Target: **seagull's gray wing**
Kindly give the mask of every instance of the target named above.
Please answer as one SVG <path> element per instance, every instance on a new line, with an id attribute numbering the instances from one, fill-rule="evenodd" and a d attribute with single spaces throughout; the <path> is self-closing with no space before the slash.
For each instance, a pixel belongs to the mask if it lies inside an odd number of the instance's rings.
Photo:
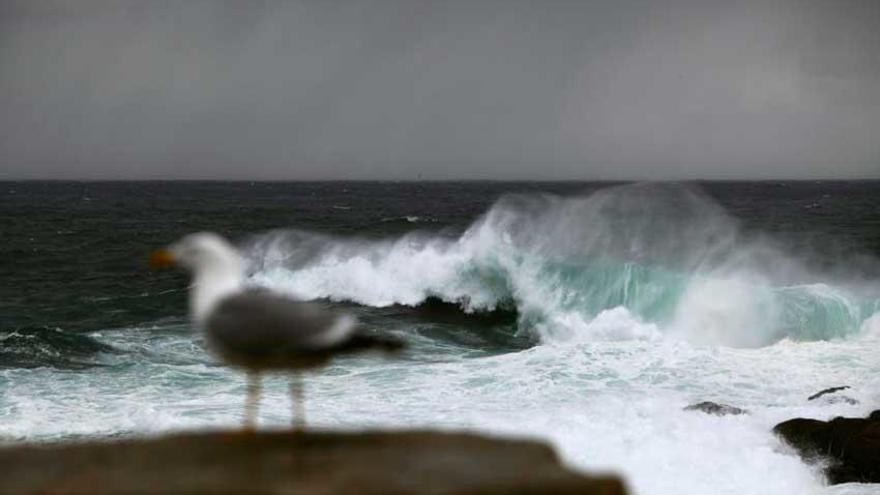
<path id="1" fill-rule="evenodd" d="M 264 290 L 250 290 L 224 298 L 211 313 L 205 323 L 205 329 L 209 342 L 219 347 L 221 352 L 255 357 L 298 352 L 306 353 L 324 350 L 340 345 L 351 336 L 355 325 L 354 318 L 324 309 L 313 303 L 298 301 Z"/>

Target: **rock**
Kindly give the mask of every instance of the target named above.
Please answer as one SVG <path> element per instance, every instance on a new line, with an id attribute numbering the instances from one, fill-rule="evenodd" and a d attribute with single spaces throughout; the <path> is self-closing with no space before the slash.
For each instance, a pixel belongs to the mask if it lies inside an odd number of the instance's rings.
<path id="1" fill-rule="evenodd" d="M 748 410 L 743 409 L 733 406 L 707 401 L 706 401 L 690 405 L 684 408 L 685 411 L 700 411 L 705 413 L 719 416 L 749 414 Z"/>
<path id="2" fill-rule="evenodd" d="M 858 404 L 859 401 L 850 397 L 842 395 L 835 395 L 830 397 L 826 397 L 824 401 L 829 404 L 845 403 L 853 405 Z M 822 390 L 808 397 L 808 401 L 812 401 L 829 394 L 833 394 L 837 392 L 852 388 L 848 386 L 839 386 L 837 387 L 833 387 Z"/>
<path id="3" fill-rule="evenodd" d="M 159 493 L 282 493 L 323 494 L 350 493 L 442 493 L 446 494 L 503 493 L 559 493 L 617 495 L 625 493 L 623 482 L 614 476 L 588 477 L 563 468 L 552 448 L 539 442 L 481 437 L 477 435 L 433 432 L 307 433 L 276 432 L 260 433 L 226 432 L 193 432 L 155 438 L 11 446 L 0 448 L 0 466 L 4 467 L 0 481 L 0 493 L 114 493 L 140 491 Z"/>
<path id="4" fill-rule="evenodd" d="M 873 412 L 867 419 L 838 417 L 827 422 L 810 419 L 798 418 L 786 421 L 775 426 L 773 431 L 796 449 L 807 462 L 829 460 L 830 464 L 824 469 L 830 483 L 835 484 L 850 482 L 880 483 L 880 410 Z"/>

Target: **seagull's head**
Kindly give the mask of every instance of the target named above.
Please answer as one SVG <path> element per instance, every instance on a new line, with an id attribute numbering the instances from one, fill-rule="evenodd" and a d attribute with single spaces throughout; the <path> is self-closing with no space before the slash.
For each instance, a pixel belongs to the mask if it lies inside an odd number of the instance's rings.
<path id="1" fill-rule="evenodd" d="M 197 276 L 201 274 L 216 273 L 229 273 L 240 274 L 242 261 L 237 251 L 229 242 L 219 235 L 209 232 L 201 232 L 188 235 L 167 247 L 153 252 L 150 258 L 150 264 L 154 267 L 161 267 L 177 265 L 188 270 Z"/>
<path id="2" fill-rule="evenodd" d="M 189 291 L 190 299 L 190 311 L 193 318 L 197 323 L 203 322 L 214 306 L 223 298 L 240 289 L 243 276 L 243 261 L 234 246 L 217 234 L 206 232 L 189 234 L 164 249 L 156 251 L 150 256 L 150 264 L 155 267 L 177 265 L 191 272 L 195 281 Z"/>

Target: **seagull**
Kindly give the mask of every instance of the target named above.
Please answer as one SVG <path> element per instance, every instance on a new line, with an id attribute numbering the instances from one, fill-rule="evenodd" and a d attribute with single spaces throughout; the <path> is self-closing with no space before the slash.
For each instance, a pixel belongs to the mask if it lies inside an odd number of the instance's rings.
<path id="1" fill-rule="evenodd" d="M 191 322 L 203 333 L 208 348 L 225 363 L 244 370 L 247 376 L 247 392 L 244 427 L 249 430 L 255 429 L 261 385 L 261 373 L 265 371 L 287 371 L 291 374 L 290 391 L 293 406 L 293 428 L 305 428 L 304 393 L 299 372 L 322 366 L 334 356 L 368 350 L 395 351 L 403 347 L 403 343 L 395 339 L 367 334 L 358 330 L 356 318 L 348 314 L 329 310 L 310 302 L 296 300 L 264 288 L 249 288 L 244 285 L 245 263 L 238 251 L 224 238 L 211 232 L 201 232 L 188 235 L 164 249 L 156 250 L 150 257 L 150 264 L 155 267 L 177 265 L 191 272 L 193 279 L 189 292 L 189 307 Z"/>

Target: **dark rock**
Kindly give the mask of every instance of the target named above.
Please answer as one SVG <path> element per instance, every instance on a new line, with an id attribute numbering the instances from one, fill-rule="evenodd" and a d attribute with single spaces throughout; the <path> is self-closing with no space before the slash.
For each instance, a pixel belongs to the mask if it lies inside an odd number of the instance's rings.
<path id="1" fill-rule="evenodd" d="M 812 401 L 821 397 L 828 394 L 832 394 L 844 390 L 852 388 L 848 386 L 839 386 L 837 387 L 833 387 L 822 390 L 808 397 L 808 401 Z M 828 403 L 834 403 L 845 402 L 851 404 L 858 404 L 858 400 L 845 396 L 839 396 L 832 398 L 827 398 Z"/>
<path id="2" fill-rule="evenodd" d="M 273 432 L 269 433 L 212 432 L 177 434 L 158 438 L 0 447 L 0 466 L 4 467 L 0 481 L 0 493 L 279 493 L 312 494 L 363 493 L 368 494 L 441 493 L 447 494 L 556 493 L 618 495 L 625 493 L 623 482 L 614 476 L 589 477 L 567 470 L 550 447 L 540 442 L 481 437 L 476 435 L 432 432 L 310 433 Z"/>
<path id="3" fill-rule="evenodd" d="M 687 411 L 700 411 L 705 413 L 719 416 L 749 414 L 749 411 L 744 409 L 733 406 L 706 401 L 690 405 L 683 409 Z"/>
<path id="4" fill-rule="evenodd" d="M 792 419 L 776 425 L 773 431 L 796 449 L 807 462 L 830 460 L 829 464 L 824 471 L 831 484 L 851 482 L 880 483 L 880 411 L 874 411 L 867 419 L 838 417 L 826 422 L 817 420 L 800 418 Z"/>

